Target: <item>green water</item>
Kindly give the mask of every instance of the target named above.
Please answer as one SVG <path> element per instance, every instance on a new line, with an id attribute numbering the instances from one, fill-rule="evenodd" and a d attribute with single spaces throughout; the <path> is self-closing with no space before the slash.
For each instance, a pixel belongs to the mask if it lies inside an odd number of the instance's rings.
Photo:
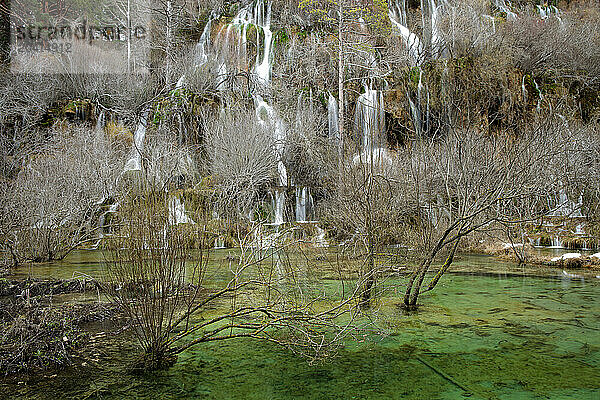
<path id="1" fill-rule="evenodd" d="M 261 342 L 242 340 L 202 345 L 184 353 L 170 370 L 144 375 L 129 374 L 122 364 L 135 352 L 131 343 L 121 338 L 98 354 L 98 362 L 61 372 L 55 377 L 35 377 L 28 380 L 10 379 L 0 385 L 0 392 L 12 398 L 171 399 L 482 399 L 600 399 L 600 278 L 570 279 L 555 270 L 534 271 L 507 264 L 501 264 L 488 257 L 462 257 L 457 264 L 458 273 L 446 275 L 434 292 L 422 298 L 423 306 L 416 315 L 405 316 L 396 306 L 401 300 L 393 295 L 385 299 L 385 317 L 380 324 L 387 326 L 389 335 L 346 345 L 335 358 L 313 366 L 284 349 Z M 89 253 L 73 266 L 92 275 L 101 268 L 99 254 Z M 40 275 L 51 270 L 53 266 L 35 267 L 29 273 Z M 484 274 L 469 274 L 468 271 L 484 271 Z"/>

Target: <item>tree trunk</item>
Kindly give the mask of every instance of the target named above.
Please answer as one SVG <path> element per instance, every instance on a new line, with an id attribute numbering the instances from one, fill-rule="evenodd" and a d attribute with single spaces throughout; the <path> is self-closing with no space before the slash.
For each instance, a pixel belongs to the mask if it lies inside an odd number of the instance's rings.
<path id="1" fill-rule="evenodd" d="M 342 0 L 339 1 L 338 30 L 338 46 L 339 44 L 338 53 L 338 95 L 339 99 L 338 104 L 338 117 L 339 151 L 340 159 L 343 154 L 344 134 L 344 70 L 345 64 L 344 60 L 343 31 L 343 13 Z"/>
<path id="2" fill-rule="evenodd" d="M 361 307 L 367 307 L 370 305 L 370 301 L 372 297 L 372 291 L 375 284 L 375 251 L 374 240 L 372 232 L 369 232 L 369 243 L 367 265 L 367 276 L 362 294 Z"/>
<path id="3" fill-rule="evenodd" d="M 412 273 L 408 283 L 407 286 L 403 300 L 403 303 L 406 308 L 410 307 L 410 302 L 411 294 L 413 287 L 415 281 L 419 274 L 419 272 L 423 267 L 426 261 L 427 260 L 423 260 L 420 266 Z"/>

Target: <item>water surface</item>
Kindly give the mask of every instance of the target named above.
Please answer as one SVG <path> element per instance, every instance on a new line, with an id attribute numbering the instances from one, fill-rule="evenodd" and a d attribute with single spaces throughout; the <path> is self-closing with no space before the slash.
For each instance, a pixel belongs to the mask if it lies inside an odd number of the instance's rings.
<path id="1" fill-rule="evenodd" d="M 386 327 L 389 335 L 346 344 L 335 358 L 313 365 L 284 349 L 249 339 L 201 345 L 182 354 L 171 370 L 142 375 L 128 373 L 123 365 L 133 354 L 133 345 L 122 338 L 99 356 L 100 362 L 91 366 L 68 369 L 51 378 L 36 377 L 19 386 L 14 379 L 2 384 L 1 393 L 11 393 L 14 398 L 165 399 L 445 399 L 600 399 L 600 280 L 593 278 L 572 279 L 562 275 L 560 270 L 535 270 L 499 263 L 488 257 L 470 256 L 457 261 L 456 273 L 446 275 L 435 290 L 422 298 L 423 307 L 415 315 L 404 315 L 398 307 L 400 297 L 392 295 L 383 300 L 385 314 L 380 325 Z M 69 262 L 88 275 L 100 271 L 102 261 L 95 252 Z M 55 268 L 57 264 L 33 269 L 30 273 L 42 275 Z"/>

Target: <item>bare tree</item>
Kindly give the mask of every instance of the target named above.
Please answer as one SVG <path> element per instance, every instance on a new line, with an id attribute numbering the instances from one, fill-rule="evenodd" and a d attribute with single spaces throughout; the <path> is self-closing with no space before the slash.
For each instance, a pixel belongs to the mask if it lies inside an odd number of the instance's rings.
<path id="1" fill-rule="evenodd" d="M 401 168 L 398 158 L 383 149 L 377 149 L 365 156 L 358 155 L 340 166 L 343 170 L 336 173 L 339 178 L 333 182 L 332 189 L 323 208 L 324 220 L 333 227 L 341 243 L 338 249 L 341 253 L 352 253 L 354 259 L 360 260 L 359 276 L 362 283 L 361 292 L 361 306 L 368 307 L 376 294 L 378 277 L 389 275 L 406 260 L 404 248 L 398 246 L 413 242 L 407 235 L 411 233 L 406 227 L 415 221 L 415 213 L 414 204 L 410 204 L 406 191 L 408 186 L 400 183 L 400 179 L 397 175 Z"/>
<path id="2" fill-rule="evenodd" d="M 547 197 L 558 190 L 566 172 L 561 161 L 571 139 L 570 133 L 559 130 L 554 123 L 547 122 L 516 137 L 506 135 L 488 136 L 473 130 L 453 131 L 446 137 L 421 143 L 404 156 L 412 203 L 418 205 L 418 224 L 412 226 L 418 238 L 419 251 L 423 253 L 420 263 L 410 277 L 404 296 L 404 307 L 415 308 L 420 294 L 433 289 L 452 263 L 460 241 L 473 233 L 498 228 L 498 224 L 513 225 L 534 220 L 549 212 Z M 446 253 L 445 260 L 427 286 L 423 289 L 423 282 L 437 256 Z"/>

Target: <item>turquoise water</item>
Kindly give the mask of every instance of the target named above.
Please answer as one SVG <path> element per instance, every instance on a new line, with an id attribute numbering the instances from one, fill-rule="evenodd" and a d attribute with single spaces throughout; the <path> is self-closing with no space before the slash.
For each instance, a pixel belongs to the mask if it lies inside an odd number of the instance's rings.
<path id="1" fill-rule="evenodd" d="M 435 290 L 422 298 L 423 307 L 414 315 L 404 315 L 398 307 L 400 297 L 392 295 L 386 298 L 379 324 L 385 327 L 388 334 L 344 345 L 335 358 L 313 365 L 283 349 L 270 344 L 249 340 L 241 340 L 201 345 L 182 354 L 174 367 L 168 370 L 144 375 L 129 373 L 124 366 L 134 353 L 133 344 L 122 337 L 114 339 L 88 366 L 68 369 L 51 378 L 35 377 L 18 385 L 16 377 L 2 384 L 0 391 L 15 398 L 168 399 L 521 399 L 600 399 L 600 280 L 595 278 L 570 279 L 551 269 L 530 277 L 529 270 L 507 264 L 500 264 L 488 257 L 465 257 L 457 263 L 458 273 L 446 275 Z M 99 266 L 82 260 L 80 267 L 89 273 Z M 485 270 L 486 274 L 469 274 L 469 265 L 471 271 Z"/>

